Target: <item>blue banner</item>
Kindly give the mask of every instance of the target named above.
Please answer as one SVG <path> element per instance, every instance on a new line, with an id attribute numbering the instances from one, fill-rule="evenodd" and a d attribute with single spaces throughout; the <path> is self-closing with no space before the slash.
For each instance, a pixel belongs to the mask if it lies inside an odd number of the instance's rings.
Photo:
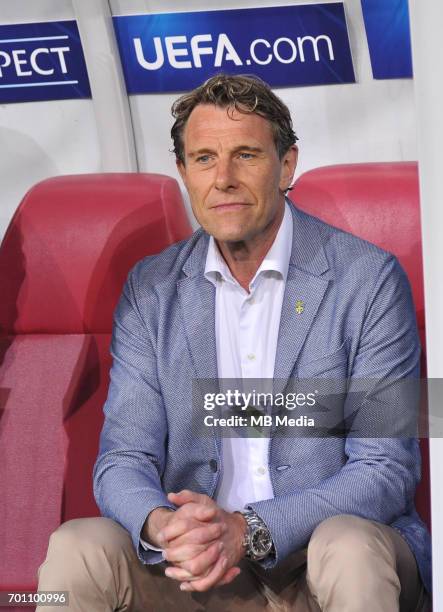
<path id="1" fill-rule="evenodd" d="M 0 26 L 0 103 L 79 98 L 87 98 L 91 96 L 90 87 L 77 25 L 75 21 L 62 21 L 41 23 L 4 25 Z"/>
<path id="2" fill-rule="evenodd" d="M 373 75 L 377 79 L 409 78 L 413 77 L 408 4 L 407 0 L 362 0 L 362 5 L 370 55 Z"/>
<path id="3" fill-rule="evenodd" d="M 274 87 L 345 83 L 355 82 L 343 4 L 334 3 L 266 8 L 126 16 L 114 17 L 114 25 L 120 50 L 128 94 L 185 91 L 195 87 L 211 76 L 219 72 L 256 74 Z"/>

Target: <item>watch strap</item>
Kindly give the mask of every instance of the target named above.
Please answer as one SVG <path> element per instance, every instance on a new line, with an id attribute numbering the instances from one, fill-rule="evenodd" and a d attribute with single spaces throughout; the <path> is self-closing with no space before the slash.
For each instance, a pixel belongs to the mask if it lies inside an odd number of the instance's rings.
<path id="1" fill-rule="evenodd" d="M 246 509 L 239 512 L 243 515 L 243 516 L 247 524 L 247 528 L 243 540 L 243 545 L 246 557 L 252 560 L 261 560 L 274 552 L 274 546 L 268 527 L 255 511 L 250 509 Z M 266 531 L 271 542 L 270 550 L 263 556 L 257 556 L 254 552 L 251 545 L 254 532 L 259 529 Z"/>

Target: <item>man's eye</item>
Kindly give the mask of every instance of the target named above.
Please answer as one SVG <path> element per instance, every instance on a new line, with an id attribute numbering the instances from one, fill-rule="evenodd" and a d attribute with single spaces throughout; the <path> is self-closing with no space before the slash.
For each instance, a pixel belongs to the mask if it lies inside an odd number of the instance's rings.
<path id="1" fill-rule="evenodd" d="M 211 157 L 208 155 L 201 155 L 196 158 L 196 161 L 200 163 L 207 163 L 210 161 Z"/>
<path id="2" fill-rule="evenodd" d="M 241 152 L 239 155 L 241 159 L 246 159 L 244 160 L 253 159 L 255 157 L 252 153 L 246 152 Z"/>

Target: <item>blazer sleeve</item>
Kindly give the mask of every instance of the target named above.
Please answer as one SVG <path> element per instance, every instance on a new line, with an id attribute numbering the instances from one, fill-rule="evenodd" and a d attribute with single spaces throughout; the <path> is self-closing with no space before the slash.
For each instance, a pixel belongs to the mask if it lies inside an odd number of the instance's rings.
<path id="1" fill-rule="evenodd" d="M 294 551 L 306 546 L 315 527 L 324 520 L 334 515 L 351 514 L 388 524 L 409 510 L 420 476 L 420 450 L 415 436 L 418 401 L 406 396 L 409 391 L 408 385 L 403 385 L 398 381 L 418 382 L 420 350 L 413 304 L 408 279 L 395 258 L 388 255 L 376 280 L 367 304 L 357 350 L 352 366 L 351 380 L 366 381 L 367 391 L 359 396 L 359 406 L 355 405 L 355 394 L 348 393 L 345 403 L 345 414 L 361 412 L 371 419 L 371 410 L 376 417 L 380 415 L 380 405 L 384 406 L 388 427 L 385 437 L 380 427 L 376 433 L 348 436 L 345 443 L 346 462 L 338 472 L 315 486 L 292 491 L 276 498 L 247 504 L 263 519 L 272 533 L 277 556 L 264 562 L 265 567 L 272 567 Z M 386 401 L 386 385 L 390 385 L 389 395 L 393 405 Z M 395 418 L 388 417 L 392 409 Z M 398 415 L 401 421 L 396 427 Z M 373 388 L 376 382 L 379 389 Z"/>
<path id="2" fill-rule="evenodd" d="M 140 542 L 140 534 L 145 521 L 152 510 L 161 506 L 174 509 L 162 488 L 161 475 L 164 469 L 167 433 L 167 423 L 157 375 L 155 337 L 153 330 L 149 330 L 138 308 L 138 265 L 129 275 L 115 313 L 111 350 L 113 361 L 108 397 L 104 407 L 105 418 L 100 440 L 99 454 L 94 469 L 94 492 L 97 503 L 103 515 L 116 521 L 129 531 L 140 560 L 145 563 L 156 563 L 162 560 L 161 553 L 144 549 Z M 156 297 L 153 289 L 144 288 L 143 300 L 148 302 L 148 311 L 156 312 Z"/>

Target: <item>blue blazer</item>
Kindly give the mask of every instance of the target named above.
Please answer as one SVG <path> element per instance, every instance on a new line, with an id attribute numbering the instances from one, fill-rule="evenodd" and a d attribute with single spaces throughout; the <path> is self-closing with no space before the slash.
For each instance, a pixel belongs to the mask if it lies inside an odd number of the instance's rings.
<path id="1" fill-rule="evenodd" d="M 165 494 L 185 488 L 214 497 L 223 466 L 220 435 L 215 428 L 211 435 L 197 436 L 192 426 L 193 379 L 217 379 L 215 328 L 215 287 L 203 276 L 209 237 L 201 228 L 192 237 L 140 262 L 131 271 L 115 313 L 112 345 L 113 365 L 98 458 L 94 470 L 94 492 L 102 514 L 115 520 L 130 532 L 140 559 L 145 563 L 161 562 L 161 554 L 140 547 L 140 532 L 149 513 L 158 506 L 172 507 Z M 373 245 L 311 217 L 291 206 L 293 221 L 293 245 L 283 303 L 276 356 L 275 378 L 287 380 L 292 377 L 314 378 L 399 379 L 419 377 L 419 348 L 414 309 L 407 277 L 394 257 Z M 413 499 L 420 476 L 420 452 L 416 437 L 296 437 L 280 435 L 275 430 L 270 442 L 269 469 L 275 498 L 249 504 L 270 528 L 276 549 L 276 561 L 266 563 L 271 567 L 296 550 L 306 546 L 315 527 L 331 515 L 352 514 L 394 526 L 408 542 L 416 558 L 424 584 L 429 591 L 431 584 L 430 536 L 415 509 Z M 303 302 L 303 313 L 295 314 L 296 300 Z M 342 414 L 350 410 L 345 400 Z"/>

